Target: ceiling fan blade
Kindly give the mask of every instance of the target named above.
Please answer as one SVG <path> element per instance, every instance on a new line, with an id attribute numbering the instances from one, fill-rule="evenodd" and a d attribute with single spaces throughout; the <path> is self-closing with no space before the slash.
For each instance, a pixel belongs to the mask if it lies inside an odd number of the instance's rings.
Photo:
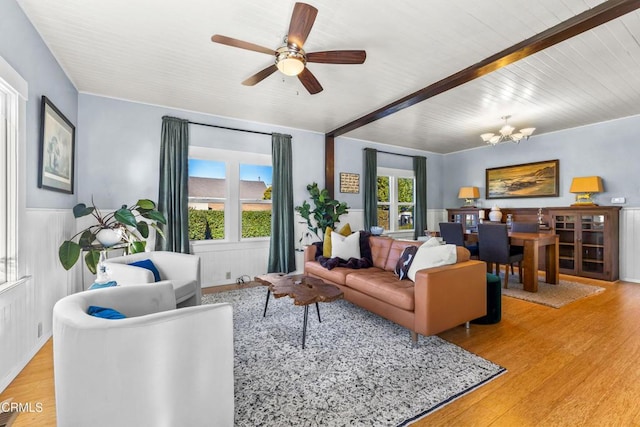
<path id="1" fill-rule="evenodd" d="M 361 64 L 365 62 L 366 56 L 366 52 L 363 50 L 340 50 L 338 51 L 333 51 L 311 52 L 306 54 L 307 62 L 337 64 Z"/>
<path id="2" fill-rule="evenodd" d="M 313 74 L 305 67 L 302 72 L 298 76 L 300 81 L 308 91 L 311 95 L 321 92 L 323 88 Z"/>
<path id="3" fill-rule="evenodd" d="M 216 34 L 211 37 L 211 41 L 218 43 L 230 46 L 244 49 L 267 54 L 271 55 L 275 55 L 277 53 L 272 49 L 271 49 L 237 39 Z"/>
<path id="4" fill-rule="evenodd" d="M 295 44 L 298 48 L 302 48 L 310 32 L 316 18 L 318 11 L 315 7 L 304 3 L 297 2 L 295 4 L 291 19 L 287 40 L 289 44 Z"/>
<path id="5" fill-rule="evenodd" d="M 262 70 L 243 81 L 242 84 L 246 86 L 253 86 L 272 74 L 278 70 L 275 64 Z"/>

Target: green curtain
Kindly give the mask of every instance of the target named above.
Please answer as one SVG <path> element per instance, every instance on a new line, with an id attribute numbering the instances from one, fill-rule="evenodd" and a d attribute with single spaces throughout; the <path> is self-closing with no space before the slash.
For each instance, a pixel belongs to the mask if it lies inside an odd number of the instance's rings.
<path id="1" fill-rule="evenodd" d="M 160 160 L 160 175 L 158 209 L 164 215 L 167 220 L 166 226 L 159 224 L 165 236 L 163 240 L 159 235 L 156 239 L 156 250 L 162 250 L 185 253 L 189 253 L 188 220 L 188 154 L 189 140 L 188 121 L 172 117 L 164 116 L 162 122 Z"/>
<path id="2" fill-rule="evenodd" d="M 414 169 L 416 186 L 415 191 L 416 195 L 414 213 L 414 239 L 417 239 L 418 237 L 423 235 L 425 229 L 427 229 L 427 161 L 426 157 L 420 156 L 415 156 L 413 159 L 413 167 Z"/>
<path id="3" fill-rule="evenodd" d="M 364 230 L 369 231 L 371 226 L 379 225 L 377 223 L 377 150 L 370 148 L 364 148 L 364 180 L 363 184 L 364 206 Z"/>
<path id="4" fill-rule="evenodd" d="M 274 133 L 272 137 L 272 158 L 273 168 L 272 191 L 272 223 L 268 267 L 268 272 L 282 272 L 287 273 L 295 271 L 295 249 L 293 191 L 291 136 Z"/>

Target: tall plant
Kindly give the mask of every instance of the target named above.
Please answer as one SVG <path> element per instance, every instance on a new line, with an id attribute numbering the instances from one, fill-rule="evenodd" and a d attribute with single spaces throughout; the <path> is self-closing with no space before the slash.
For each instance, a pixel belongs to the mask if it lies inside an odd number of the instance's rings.
<path id="1" fill-rule="evenodd" d="M 349 208 L 345 202 L 340 202 L 330 197 L 328 190 L 324 189 L 320 190 L 316 182 L 306 186 L 314 206 L 312 209 L 310 204 L 305 200 L 301 206 L 296 206 L 295 210 L 306 220 L 309 230 L 315 234 L 321 240 L 323 240 L 325 230 L 327 226 L 335 229 L 335 224 L 340 222 L 339 217 L 344 214 L 347 214 Z M 320 234 L 317 233 L 320 229 Z"/>

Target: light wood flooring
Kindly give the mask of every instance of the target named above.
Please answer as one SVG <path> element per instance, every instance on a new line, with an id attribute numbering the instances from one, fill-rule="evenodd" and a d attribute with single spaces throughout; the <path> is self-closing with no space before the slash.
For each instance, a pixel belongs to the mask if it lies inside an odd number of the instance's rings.
<path id="1" fill-rule="evenodd" d="M 441 337 L 506 368 L 507 373 L 417 422 L 415 426 L 625 426 L 640 425 L 640 310 L 640 284 L 621 282 L 614 283 L 570 277 L 563 278 L 606 287 L 606 292 L 555 309 L 503 296 L 502 322 L 495 325 L 472 325 L 470 330 L 459 327 L 443 333 Z M 16 402 L 42 402 L 44 409 L 42 413 L 21 413 L 13 427 L 55 426 L 55 406 L 52 363 L 52 344 L 50 339 L 28 365 L 0 396 L 0 401 L 12 396 Z"/>

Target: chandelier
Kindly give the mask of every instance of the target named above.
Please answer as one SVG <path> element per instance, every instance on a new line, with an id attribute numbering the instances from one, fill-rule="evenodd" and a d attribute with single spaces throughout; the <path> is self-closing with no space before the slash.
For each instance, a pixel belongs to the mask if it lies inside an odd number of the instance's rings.
<path id="1" fill-rule="evenodd" d="M 529 139 L 529 138 L 535 130 L 535 128 L 526 128 L 522 129 L 518 132 L 514 133 L 515 128 L 507 123 L 508 119 L 512 117 L 509 115 L 500 117 L 505 121 L 504 127 L 503 125 L 498 134 L 490 133 L 485 133 L 480 135 L 483 141 L 490 145 L 494 146 L 500 143 L 510 141 L 518 144 L 522 139 Z"/>

